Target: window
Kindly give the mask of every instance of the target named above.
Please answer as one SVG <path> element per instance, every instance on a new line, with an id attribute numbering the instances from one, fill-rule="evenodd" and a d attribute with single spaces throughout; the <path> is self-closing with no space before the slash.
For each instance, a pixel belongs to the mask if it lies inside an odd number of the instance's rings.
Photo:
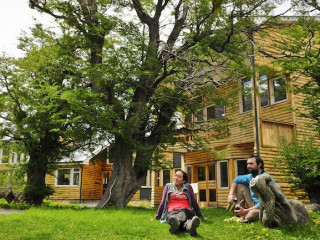
<path id="1" fill-rule="evenodd" d="M 192 181 L 192 177 L 191 179 L 192 175 L 192 167 L 191 166 L 187 166 L 187 168 L 186 168 L 189 181 L 190 184 Z"/>
<path id="2" fill-rule="evenodd" d="M 147 173 L 147 175 L 145 179 L 144 183 L 142 183 L 142 186 L 145 187 L 151 187 L 152 176 L 150 175 L 152 174 L 150 170 L 148 170 Z"/>
<path id="3" fill-rule="evenodd" d="M 205 169 L 206 171 L 205 167 L 198 167 L 198 181 L 206 181 L 206 172 Z"/>
<path id="4" fill-rule="evenodd" d="M 242 112 L 247 112 L 252 110 L 252 95 L 251 80 L 250 80 L 247 79 L 242 81 L 242 99 L 241 97 L 242 103 Z"/>
<path id="5" fill-rule="evenodd" d="M 169 169 L 165 169 L 164 171 L 163 169 L 163 186 L 167 185 L 166 184 L 171 182 L 170 179 L 170 170 Z"/>
<path id="6" fill-rule="evenodd" d="M 75 168 L 74 170 L 73 168 L 73 174 L 72 185 L 77 186 L 79 185 L 79 180 L 80 172 L 79 168 Z"/>
<path id="7" fill-rule="evenodd" d="M 279 79 L 279 77 L 271 79 L 268 80 L 266 75 L 262 75 L 261 77 L 260 75 L 259 86 L 259 91 L 261 107 L 265 107 L 270 105 L 273 104 L 284 101 L 287 99 L 285 78 L 281 77 Z"/>
<path id="8" fill-rule="evenodd" d="M 3 149 L 0 149 L 0 163 L 8 163 L 9 161 L 9 155 L 7 151 Z"/>
<path id="9" fill-rule="evenodd" d="M 199 193 L 199 198 L 201 202 L 206 202 L 206 198 L 207 200 L 206 195 L 206 190 L 200 190 Z"/>
<path id="10" fill-rule="evenodd" d="M 264 107 L 269 106 L 268 85 L 268 80 L 266 75 L 262 75 L 264 76 L 260 76 L 259 87 L 260 99 L 260 103 L 261 107 Z"/>
<path id="11" fill-rule="evenodd" d="M 205 120 L 211 120 L 217 118 L 225 117 L 225 106 L 223 105 L 218 105 L 214 106 L 209 106 L 204 109 L 205 112 L 204 117 L 205 115 Z"/>
<path id="12" fill-rule="evenodd" d="M 221 161 L 219 162 L 218 163 L 218 169 L 219 179 L 218 177 L 219 181 L 219 187 L 222 188 L 228 188 L 229 184 L 228 183 L 228 162 L 226 161 Z"/>
<path id="13" fill-rule="evenodd" d="M 211 181 L 215 180 L 215 164 L 208 166 L 209 174 L 209 181 Z"/>
<path id="14" fill-rule="evenodd" d="M 69 169 L 58 169 L 56 173 L 56 185 L 59 186 L 79 186 L 80 174 L 80 169 L 78 168 L 71 168 Z"/>
<path id="15" fill-rule="evenodd" d="M 161 186 L 160 183 L 160 171 L 157 171 L 156 174 L 156 186 Z"/>
<path id="16" fill-rule="evenodd" d="M 20 162 L 26 162 L 27 158 L 24 153 L 21 153 L 20 156 Z"/>
<path id="17" fill-rule="evenodd" d="M 57 185 L 70 185 L 70 169 L 58 169 L 57 172 Z"/>
<path id="18" fill-rule="evenodd" d="M 195 122 L 199 121 L 203 121 L 204 119 L 204 115 L 203 108 L 199 109 L 198 107 L 199 110 L 196 111 L 194 116 L 194 120 Z M 200 97 L 198 97 L 193 100 L 195 101 L 197 105 L 201 106 L 202 104 L 202 98 Z"/>
<path id="19" fill-rule="evenodd" d="M 271 101 L 272 105 L 274 103 L 281 102 L 287 99 L 286 92 L 286 87 L 285 78 L 281 77 L 283 78 L 279 78 L 272 80 L 271 81 L 271 86 L 272 86 L 270 90 L 271 90 Z"/>
<path id="20" fill-rule="evenodd" d="M 209 189 L 209 201 L 212 202 L 216 202 L 216 189 Z"/>
<path id="21" fill-rule="evenodd" d="M 236 173 L 237 177 L 239 175 L 243 175 L 248 174 L 247 165 L 247 160 L 236 160 L 235 162 L 236 166 L 235 171 L 236 169 Z"/>
<path id="22" fill-rule="evenodd" d="M 173 153 L 173 168 L 181 168 L 181 154 L 175 153 Z"/>

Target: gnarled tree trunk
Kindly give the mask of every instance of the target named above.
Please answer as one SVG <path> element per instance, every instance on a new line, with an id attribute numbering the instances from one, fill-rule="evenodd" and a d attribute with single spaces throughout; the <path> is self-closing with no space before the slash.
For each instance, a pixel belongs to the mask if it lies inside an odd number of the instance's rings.
<path id="1" fill-rule="evenodd" d="M 251 180 L 250 185 L 252 190 L 258 198 L 260 202 L 260 220 L 265 226 L 270 227 L 278 227 L 282 225 L 287 224 L 291 222 L 297 222 L 305 224 L 310 222 L 308 214 L 305 207 L 301 202 L 294 200 L 288 200 L 283 193 L 280 188 L 275 182 L 271 181 L 270 175 L 266 174 L 258 175 L 258 176 Z"/>
<path id="2" fill-rule="evenodd" d="M 109 202 L 118 207 L 121 208 L 125 207 L 132 198 L 137 191 L 138 191 L 145 181 L 147 173 L 147 166 L 136 166 L 139 161 L 137 158 L 133 161 L 133 156 L 129 154 L 128 147 L 122 139 L 118 139 L 117 143 L 114 147 L 114 162 L 111 177 L 108 183 L 107 188 L 102 198 L 96 207 L 101 208 L 106 207 Z"/>

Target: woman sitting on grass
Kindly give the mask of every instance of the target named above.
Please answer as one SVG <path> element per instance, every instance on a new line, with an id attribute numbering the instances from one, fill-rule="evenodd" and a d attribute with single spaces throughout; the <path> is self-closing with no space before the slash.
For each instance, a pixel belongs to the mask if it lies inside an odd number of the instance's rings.
<path id="1" fill-rule="evenodd" d="M 175 173 L 174 183 L 169 183 L 165 186 L 163 191 L 162 200 L 160 204 L 156 215 L 156 219 L 160 219 L 160 222 L 167 222 L 170 226 L 169 231 L 173 234 L 179 232 L 177 231 L 185 229 L 192 236 L 196 235 L 196 230 L 200 223 L 199 217 L 203 217 L 199 206 L 197 202 L 191 185 L 188 184 L 188 178 L 187 174 L 183 171 L 180 170 Z"/>

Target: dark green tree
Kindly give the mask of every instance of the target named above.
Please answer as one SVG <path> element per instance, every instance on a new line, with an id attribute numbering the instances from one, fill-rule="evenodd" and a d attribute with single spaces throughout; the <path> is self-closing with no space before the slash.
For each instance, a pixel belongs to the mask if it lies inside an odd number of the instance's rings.
<path id="1" fill-rule="evenodd" d="M 92 132 L 97 133 L 96 137 L 103 137 L 110 142 L 110 156 L 114 162 L 113 173 L 109 182 L 109 186 L 98 207 L 102 207 L 111 202 L 123 208 L 143 183 L 148 169 L 156 164 L 157 155 L 167 143 L 175 143 L 180 132 L 190 134 L 190 129 L 176 127 L 177 118 L 175 114 L 179 112 L 187 115 L 198 110 L 200 104 L 196 101 L 191 100 L 190 96 L 205 94 L 214 101 L 214 90 L 224 84 L 241 71 L 230 71 L 228 67 L 236 63 L 245 66 L 240 53 L 246 48 L 247 41 L 245 37 L 249 32 L 256 31 L 263 24 L 254 24 L 252 15 L 267 15 L 278 1 L 264 0 L 245 1 L 239 0 L 235 1 L 223 0 L 212 1 L 204 0 L 187 1 L 183 0 L 171 1 L 167 0 L 149 1 L 145 0 L 119 1 L 97 0 L 74 0 L 70 1 L 50 0 L 30 0 L 30 6 L 55 18 L 60 25 L 62 37 L 58 37 L 56 44 L 61 47 L 58 55 L 53 55 L 47 65 L 53 65 L 52 70 L 43 65 L 49 75 L 44 84 L 48 81 L 61 81 L 53 86 L 63 92 L 65 87 L 69 87 L 70 91 L 60 96 L 68 96 L 68 103 L 75 107 L 70 113 L 76 120 L 88 122 Z M 87 103 L 90 108 L 84 107 L 82 114 L 72 115 L 77 109 L 78 104 L 70 104 L 71 100 L 80 101 L 79 107 Z M 206 130 L 218 124 L 211 123 L 202 125 L 201 129 Z M 58 139 L 62 136 L 61 132 L 48 130 Z M 63 129 L 60 125 L 49 129 Z M 87 115 L 83 114 L 84 110 L 88 111 Z M 75 138 L 69 137 L 76 143 Z"/>
<path id="2" fill-rule="evenodd" d="M 73 152 L 85 146 L 88 150 L 95 141 L 89 141 L 94 134 L 89 124 L 93 115 L 89 113 L 99 108 L 98 102 L 91 102 L 95 94 L 89 92 L 85 89 L 74 89 L 72 85 L 77 81 L 67 83 L 67 79 L 76 79 L 76 76 L 69 76 L 70 69 L 78 68 L 72 61 L 74 53 L 65 51 L 67 44 L 71 44 L 67 37 L 55 38 L 52 32 L 44 30 L 40 24 L 33 29 L 31 38 L 26 37 L 22 38 L 20 47 L 27 52 L 26 57 L 15 59 L 3 56 L 0 62 L 0 115 L 1 119 L 0 126 L 0 135 L 3 140 L 2 143 L 14 143 L 25 151 L 30 157 L 25 168 L 27 180 L 24 190 L 24 197 L 28 203 L 40 205 L 45 197 L 50 195 L 54 192 L 45 182 L 46 174 L 51 173 L 53 164 L 68 156 Z M 94 103 L 96 108 L 88 109 Z M 84 111 L 87 117 L 81 117 Z"/>

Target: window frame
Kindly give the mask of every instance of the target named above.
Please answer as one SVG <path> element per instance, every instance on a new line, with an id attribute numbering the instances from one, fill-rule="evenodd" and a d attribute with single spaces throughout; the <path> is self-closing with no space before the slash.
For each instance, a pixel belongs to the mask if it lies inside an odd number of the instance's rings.
<path id="1" fill-rule="evenodd" d="M 218 187 L 220 189 L 229 189 L 230 184 L 229 177 L 229 161 L 227 160 L 222 160 L 217 162 L 218 166 L 217 165 L 218 169 L 218 175 L 217 173 L 218 177 L 217 175 Z M 227 163 L 227 178 L 228 182 L 227 186 L 223 186 L 222 188 L 221 184 L 222 180 L 221 182 L 221 163 Z"/>
<path id="2" fill-rule="evenodd" d="M 4 150 L 6 149 L 0 148 L 0 164 L 9 164 L 10 160 L 9 153 L 6 152 L 8 151 Z M 5 159 L 7 160 L 4 160 Z"/>
<path id="3" fill-rule="evenodd" d="M 81 172 L 80 167 L 75 167 L 73 168 L 60 168 L 56 169 L 55 176 L 55 186 L 60 187 L 78 187 L 80 186 L 81 178 Z M 59 170 L 69 170 L 70 175 L 69 184 L 67 185 L 60 185 L 58 184 L 58 180 Z M 75 185 L 73 184 L 74 180 L 74 174 L 77 173 L 79 174 L 78 185 Z M 73 171 L 76 169 L 79 171 L 77 172 Z"/>
<path id="4" fill-rule="evenodd" d="M 238 161 L 243 161 L 247 162 L 247 159 L 235 159 L 234 163 L 235 171 L 235 176 L 239 176 L 238 167 L 238 163 L 237 165 Z"/>
<path id="5" fill-rule="evenodd" d="M 271 105 L 271 102 L 270 97 L 271 99 L 270 92 L 270 87 L 269 82 L 270 82 L 266 74 L 262 75 L 260 75 L 259 78 L 259 84 L 258 82 L 259 88 L 259 94 L 260 102 L 260 107 L 263 108 L 267 107 Z M 266 88 L 267 101 L 267 105 L 263 106 L 261 104 L 262 103 L 261 100 L 261 95 L 264 93 L 260 90 L 262 89 L 261 86 L 261 80 L 265 80 L 266 81 L 266 85 L 267 89 Z M 264 76 L 265 78 L 265 79 L 263 78 Z"/>
<path id="6" fill-rule="evenodd" d="M 205 106 L 203 110 L 203 117 L 205 121 L 209 121 L 214 119 L 223 118 L 226 116 L 226 106 L 221 104 L 218 105 L 212 104 Z M 209 107 L 214 107 L 215 116 L 212 118 L 208 119 L 208 111 L 207 111 Z M 221 116 L 217 117 L 216 114 L 216 107 L 218 106 L 222 106 L 223 108 L 223 116 L 219 117 Z"/>
<path id="7" fill-rule="evenodd" d="M 252 101 L 253 98 L 252 93 L 252 79 L 242 79 L 240 83 L 241 87 L 240 85 L 240 92 L 239 96 L 240 104 L 240 112 L 241 114 L 246 113 L 247 113 L 253 110 L 253 106 Z M 250 109 L 246 111 L 244 111 L 244 93 L 245 95 L 244 91 L 245 87 L 244 89 L 244 82 L 249 82 L 250 80 L 250 84 L 251 92 L 250 90 L 251 95 L 250 100 L 251 98 L 251 109 Z"/>
<path id="8" fill-rule="evenodd" d="M 272 105 L 284 102 L 288 100 L 288 98 L 287 89 L 285 92 L 285 99 L 283 99 L 279 101 L 275 101 L 275 96 L 274 81 L 283 79 L 285 84 L 280 87 L 285 87 L 286 90 L 287 85 L 286 78 L 283 76 L 278 76 L 270 79 L 268 79 L 269 84 L 270 98 L 270 104 Z"/>
<path id="9" fill-rule="evenodd" d="M 193 122 L 201 122 L 205 121 L 204 116 L 204 108 L 202 107 L 200 108 L 199 109 L 199 110 L 193 113 Z M 201 105 L 203 105 L 203 98 L 200 96 L 193 98 L 192 100 L 196 102 Z M 201 113 L 201 116 L 198 115 L 198 113 Z"/>

